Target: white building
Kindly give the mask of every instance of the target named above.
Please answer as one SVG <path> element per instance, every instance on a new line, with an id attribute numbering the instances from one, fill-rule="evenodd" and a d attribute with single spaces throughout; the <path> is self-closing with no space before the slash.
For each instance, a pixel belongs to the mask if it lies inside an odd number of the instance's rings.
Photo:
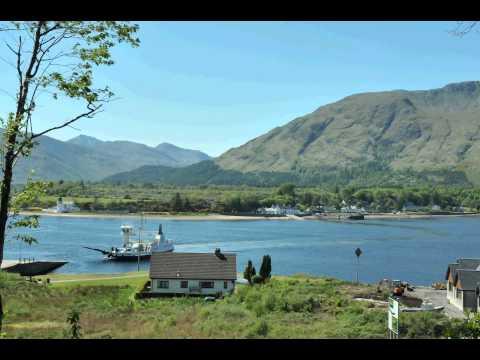
<path id="1" fill-rule="evenodd" d="M 165 253 L 153 253 L 150 260 L 151 293 L 175 295 L 179 294 L 194 295 L 219 295 L 234 292 L 235 284 L 237 278 L 236 263 L 236 254 L 228 253 L 223 254 L 218 250 L 214 253 L 179 253 L 175 252 Z"/>
<path id="2" fill-rule="evenodd" d="M 264 214 L 271 215 L 275 215 L 279 216 L 286 215 L 301 215 L 302 211 L 294 207 L 285 207 L 277 205 L 273 205 L 269 208 L 263 208 L 259 209 L 259 212 Z"/>
<path id="3" fill-rule="evenodd" d="M 352 213 L 365 214 L 366 212 L 365 208 L 361 207 L 358 207 L 354 205 L 349 205 L 351 206 L 345 206 L 341 207 L 341 212 L 344 213 Z"/>
<path id="4" fill-rule="evenodd" d="M 58 198 L 56 207 L 46 209 L 43 211 L 49 212 L 62 213 L 66 213 L 74 211 L 78 211 L 79 209 L 74 203 L 73 201 L 64 201 L 62 197 Z"/>

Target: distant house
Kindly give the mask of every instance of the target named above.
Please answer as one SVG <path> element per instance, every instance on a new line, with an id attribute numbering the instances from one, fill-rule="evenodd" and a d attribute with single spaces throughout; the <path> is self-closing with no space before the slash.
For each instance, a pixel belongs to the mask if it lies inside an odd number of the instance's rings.
<path id="1" fill-rule="evenodd" d="M 286 215 L 299 215 L 304 214 L 300 210 L 294 207 L 284 206 L 274 205 L 268 208 L 262 208 L 258 209 L 258 212 L 262 214 L 271 215 L 275 215 L 279 216 Z"/>
<path id="2" fill-rule="evenodd" d="M 354 205 L 349 205 L 351 206 L 344 206 L 341 208 L 341 212 L 344 213 L 358 213 L 365 214 L 366 212 L 365 208 L 363 207 L 358 207 Z"/>
<path id="3" fill-rule="evenodd" d="M 447 282 L 447 298 L 451 304 L 463 311 L 466 310 L 477 311 L 478 307 L 478 302 L 477 287 L 480 282 L 480 259 L 458 259 L 456 263 L 449 264 L 447 270 L 445 278 Z"/>
<path id="4" fill-rule="evenodd" d="M 195 295 L 216 295 L 230 293 L 234 291 L 237 276 L 236 261 L 236 254 L 230 253 L 222 254 L 219 250 L 214 253 L 179 253 L 175 252 L 165 253 L 153 253 L 150 260 L 150 269 L 149 274 L 151 281 L 151 292 L 159 294 L 167 294 L 174 295 L 178 294 Z"/>
<path id="5" fill-rule="evenodd" d="M 44 211 L 48 212 L 61 213 L 66 213 L 74 211 L 78 211 L 79 209 L 74 203 L 73 201 L 64 201 L 62 197 L 58 197 L 57 203 L 56 207 L 45 209 Z"/>
<path id="6" fill-rule="evenodd" d="M 434 211 L 441 211 L 441 207 L 438 205 L 433 204 L 431 210 Z"/>

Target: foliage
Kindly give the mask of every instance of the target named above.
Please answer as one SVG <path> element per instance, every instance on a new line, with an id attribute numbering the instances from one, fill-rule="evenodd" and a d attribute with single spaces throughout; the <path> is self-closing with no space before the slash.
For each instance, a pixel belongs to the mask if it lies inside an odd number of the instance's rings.
<path id="1" fill-rule="evenodd" d="M 270 278 L 271 276 L 271 257 L 268 255 L 264 255 L 262 261 L 261 267 L 259 273 L 262 278 L 264 281 Z"/>
<path id="2" fill-rule="evenodd" d="M 70 325 L 71 337 L 73 339 L 79 339 L 81 336 L 80 316 L 80 312 L 76 309 L 72 309 L 68 315 L 67 320 L 67 321 Z"/>
<path id="3" fill-rule="evenodd" d="M 132 300 L 134 294 L 147 282 L 147 276 L 135 278 L 102 279 L 100 275 L 96 281 L 83 281 L 79 275 L 49 275 L 54 281 L 49 285 L 29 282 L 14 274 L 0 273 L 0 291 L 4 297 L 5 311 L 8 315 L 3 323 L 7 338 L 61 338 L 71 331 L 71 325 L 64 322 L 74 308 L 81 313 L 81 338 L 248 338 L 385 338 L 386 328 L 386 308 L 377 308 L 352 299 L 359 294 L 376 294 L 376 286 L 360 285 L 335 279 L 297 275 L 285 277 L 273 276 L 271 280 L 262 286 L 237 285 L 235 293 L 215 302 L 204 302 L 203 298 L 187 297 Z M 445 337 L 441 333 L 451 322 L 444 315 L 437 313 L 404 313 L 399 324 L 406 324 L 401 337 Z M 62 279 L 73 280 L 65 283 L 54 283 Z"/>
<path id="4" fill-rule="evenodd" d="M 252 278 L 256 275 L 256 271 L 254 266 L 253 265 L 251 260 L 248 260 L 248 262 L 243 275 L 245 280 L 246 279 L 249 283 L 251 286 L 252 284 Z"/>
<path id="5" fill-rule="evenodd" d="M 263 277 L 259 275 L 256 275 L 252 277 L 252 283 L 255 284 L 262 284 L 264 282 L 264 278 Z"/>
<path id="6" fill-rule="evenodd" d="M 278 188 L 274 187 L 231 186 L 221 185 L 195 186 L 180 186 L 160 184 L 115 184 L 92 182 L 49 182 L 46 191 L 28 203 L 23 204 L 21 208 L 36 207 L 48 207 L 54 205 L 57 197 L 61 196 L 74 200 L 83 211 L 161 212 L 172 211 L 172 201 L 179 195 L 183 206 L 175 212 L 220 212 L 244 214 L 254 213 L 258 208 L 275 204 L 285 205 L 290 204 L 305 209 L 312 209 L 326 207 L 339 209 L 344 196 L 348 197 L 350 204 L 365 207 L 368 212 L 380 212 L 403 211 L 403 205 L 418 207 L 407 211 L 430 212 L 433 205 L 439 205 L 443 211 L 476 211 L 480 209 L 480 188 L 436 187 L 350 187 L 345 192 L 342 186 L 295 187 L 295 201 L 290 197 L 278 194 Z M 177 201 L 177 210 L 181 204 Z"/>

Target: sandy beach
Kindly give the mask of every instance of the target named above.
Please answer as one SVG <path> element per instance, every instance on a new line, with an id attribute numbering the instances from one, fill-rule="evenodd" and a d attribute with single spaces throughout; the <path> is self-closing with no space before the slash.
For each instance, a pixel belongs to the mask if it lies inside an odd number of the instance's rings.
<path id="1" fill-rule="evenodd" d="M 255 216 L 228 215 L 218 214 L 196 215 L 170 215 L 150 213 L 144 213 L 145 218 L 170 220 L 201 221 L 225 221 L 278 220 L 315 220 L 342 221 L 346 219 L 339 219 L 338 216 L 345 216 L 345 214 L 329 213 L 331 214 L 300 217 L 296 216 L 269 216 L 271 217 Z M 451 217 L 479 216 L 480 213 L 450 214 L 441 214 L 437 215 L 425 214 L 403 213 L 398 214 L 386 213 L 379 213 L 375 214 L 369 214 L 365 215 L 365 220 L 392 219 L 427 219 Z M 34 212 L 25 211 L 20 213 L 22 215 L 34 215 L 54 217 L 92 218 L 109 218 L 128 217 L 137 218 L 139 214 L 121 213 L 66 213 Z"/>
<path id="2" fill-rule="evenodd" d="M 144 214 L 144 218 L 171 220 L 184 220 L 193 221 L 197 220 L 230 221 L 255 220 L 294 220 L 294 217 L 274 217 L 240 216 L 216 214 L 200 215 L 168 215 L 149 213 Z M 33 215 L 57 217 L 93 218 L 91 217 L 102 218 L 110 218 L 127 217 L 138 218 L 140 214 L 134 214 L 92 213 L 60 213 L 38 212 L 29 212 L 25 211 L 20 213 L 22 215 Z"/>

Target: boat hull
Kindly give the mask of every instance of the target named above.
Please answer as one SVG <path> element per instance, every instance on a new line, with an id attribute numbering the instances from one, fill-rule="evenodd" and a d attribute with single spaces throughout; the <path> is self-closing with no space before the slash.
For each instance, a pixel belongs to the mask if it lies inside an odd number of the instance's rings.
<path id="1" fill-rule="evenodd" d="M 112 255 L 106 258 L 107 260 L 116 261 L 122 261 L 129 262 L 138 261 L 139 256 L 137 255 Z M 151 255 L 152 254 L 143 254 L 145 255 L 140 255 L 140 260 L 146 260 L 150 259 Z M 171 250 L 163 251 L 161 252 L 172 252 L 173 250 L 172 248 Z"/>
<path id="2" fill-rule="evenodd" d="M 34 276 L 43 275 L 47 274 L 60 267 L 66 264 L 66 261 L 33 261 L 35 262 L 21 263 L 17 262 L 17 263 L 11 266 L 3 268 L 4 271 L 13 273 L 17 273 L 23 276 Z"/>

